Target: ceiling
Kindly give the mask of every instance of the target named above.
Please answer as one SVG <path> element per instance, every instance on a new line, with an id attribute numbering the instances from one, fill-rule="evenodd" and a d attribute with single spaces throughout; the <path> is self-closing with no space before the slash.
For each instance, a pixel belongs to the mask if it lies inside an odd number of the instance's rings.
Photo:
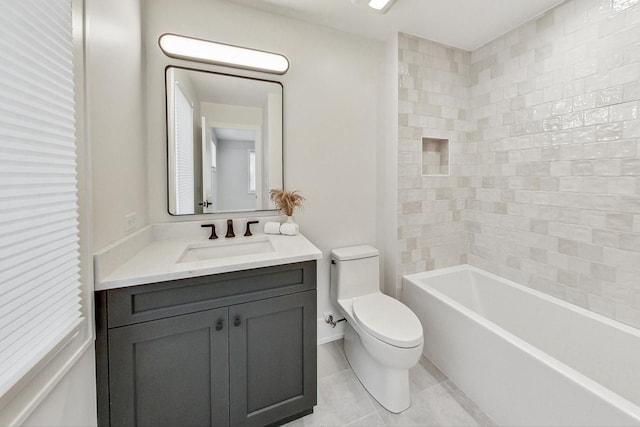
<path id="1" fill-rule="evenodd" d="M 403 32 L 462 49 L 471 51 L 491 41 L 559 4 L 565 0 L 397 0 L 384 16 L 368 9 L 366 0 L 229 0 L 229 1 L 258 9 L 308 22 L 320 24 L 375 39 L 386 40 L 397 32 Z"/>

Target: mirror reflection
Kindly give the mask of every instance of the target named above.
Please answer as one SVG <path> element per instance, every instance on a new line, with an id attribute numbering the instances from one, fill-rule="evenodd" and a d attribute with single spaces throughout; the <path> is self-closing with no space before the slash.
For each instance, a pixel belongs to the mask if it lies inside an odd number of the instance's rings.
<path id="1" fill-rule="evenodd" d="M 274 209 L 269 197 L 269 188 L 283 188 L 282 155 L 282 85 L 276 82 L 168 66 L 166 72 L 169 212 L 174 215 L 265 210 Z"/>

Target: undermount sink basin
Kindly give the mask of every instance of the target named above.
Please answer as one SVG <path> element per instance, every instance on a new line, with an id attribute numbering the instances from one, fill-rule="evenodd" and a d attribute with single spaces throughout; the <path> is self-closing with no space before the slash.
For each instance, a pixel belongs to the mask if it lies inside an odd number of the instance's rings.
<path id="1" fill-rule="evenodd" d="M 246 241 L 239 241 L 225 240 L 213 242 L 207 242 L 188 245 L 178 260 L 177 263 L 211 260 L 239 256 L 259 254 L 273 252 L 274 248 L 268 237 L 257 238 Z"/>

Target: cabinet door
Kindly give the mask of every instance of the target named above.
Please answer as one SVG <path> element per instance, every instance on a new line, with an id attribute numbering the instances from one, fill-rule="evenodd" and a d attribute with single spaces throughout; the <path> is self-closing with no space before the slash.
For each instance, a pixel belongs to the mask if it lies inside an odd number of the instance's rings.
<path id="1" fill-rule="evenodd" d="M 229 421 L 228 333 L 227 318 L 227 307 L 112 329 L 108 331 L 109 349 L 109 365 L 111 416 L 111 426 L 225 426 Z"/>
<path id="2" fill-rule="evenodd" d="M 230 376 L 231 426 L 265 425 L 310 411 L 316 403 L 316 291 L 308 291 L 229 307 Z"/>

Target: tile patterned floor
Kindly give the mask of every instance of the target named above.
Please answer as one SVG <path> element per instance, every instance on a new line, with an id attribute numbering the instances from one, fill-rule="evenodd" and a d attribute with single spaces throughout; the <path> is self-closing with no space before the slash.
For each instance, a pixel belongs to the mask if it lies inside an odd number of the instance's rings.
<path id="1" fill-rule="evenodd" d="M 400 414 L 394 414 L 386 410 L 370 396 L 358 380 L 345 359 L 341 340 L 324 344 L 318 347 L 318 403 L 313 414 L 286 424 L 290 427 L 305 426 L 474 426 L 491 427 L 495 426 L 492 420 L 486 415 L 436 367 L 427 359 L 422 357 L 419 363 L 410 371 L 411 407 Z"/>

